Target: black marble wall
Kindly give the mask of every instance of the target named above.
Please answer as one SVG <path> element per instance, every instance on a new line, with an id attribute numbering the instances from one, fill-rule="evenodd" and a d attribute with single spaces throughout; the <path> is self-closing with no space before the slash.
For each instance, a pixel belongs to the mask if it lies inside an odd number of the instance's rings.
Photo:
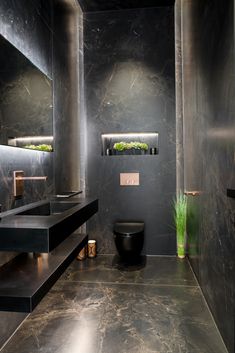
<path id="1" fill-rule="evenodd" d="M 183 54 L 184 140 L 185 166 L 185 189 L 190 190 L 197 190 L 201 192 L 200 196 L 189 197 L 188 224 L 189 248 L 190 259 L 213 315 L 230 353 L 234 352 L 234 275 L 235 231 L 234 227 L 235 205 L 235 200 L 226 197 L 226 188 L 235 188 L 235 124 L 234 115 L 235 111 L 234 50 L 234 0 L 229 0 L 225 3 L 210 0 L 198 2 L 190 0 L 182 1 Z"/>
<path id="2" fill-rule="evenodd" d="M 20 2 L 16 0 L 1 0 L 0 9 L 0 22 L 1 34 L 7 39 L 26 56 L 38 67 L 46 74 L 51 77 L 52 75 L 52 57 L 51 53 L 52 47 L 52 15 L 51 8 L 52 4 L 51 0 L 21 0 Z"/>
<path id="3" fill-rule="evenodd" d="M 52 85 L 52 81 L 17 49 L 8 41 L 4 37 L 0 35 L 0 125 L 0 144 L 18 146 L 23 147 L 30 144 L 28 140 L 18 143 L 11 138 L 34 136 L 53 136 Z M 43 138 L 35 143 L 37 144 L 43 143 L 52 143 L 52 140 L 43 140 Z"/>
<path id="4" fill-rule="evenodd" d="M 0 202 L 4 211 L 24 203 L 26 203 L 43 198 L 46 195 L 52 193 L 54 187 L 53 178 L 53 154 L 34 151 L 30 151 L 4 146 L 0 146 Z M 47 2 L 47 10 L 44 9 L 43 1 L 22 1 L 4 0 L 0 2 L 0 34 L 2 35 L 25 55 L 46 74 L 51 77 L 52 68 L 51 61 L 52 63 L 51 46 L 52 40 L 51 21 L 50 2 Z M 26 176 L 37 175 L 48 175 L 48 182 L 34 182 L 28 181 L 25 185 L 25 191 L 24 196 L 21 200 L 15 201 L 13 194 L 12 170 L 24 170 Z M 22 321 L 26 315 L 21 313 L 6 313 L 0 312 L 0 346 L 4 343 Z M 12 253 L 0 253 L 0 264 L 1 266 L 17 254 Z"/>
<path id="5" fill-rule="evenodd" d="M 174 80 L 175 76 L 174 55 L 174 11 L 172 7 L 165 7 L 152 9 L 109 12 L 89 13 L 85 14 L 84 25 L 84 45 L 86 121 L 87 131 L 86 141 L 87 157 L 86 184 L 88 194 L 99 197 L 99 214 L 89 222 L 89 237 L 97 239 L 99 253 L 115 253 L 112 231 L 113 223 L 117 220 L 142 220 L 146 223 L 145 238 L 145 254 L 175 254 L 175 232 L 172 223 L 172 201 L 175 194 L 176 183 L 175 178 L 175 91 Z M 101 156 L 101 133 L 110 132 L 142 132 L 159 131 L 159 156 Z M 119 187 L 119 176 L 120 172 L 140 172 L 140 186 L 132 187 Z"/>
<path id="6" fill-rule="evenodd" d="M 77 1 L 57 0 L 53 2 L 54 22 L 53 68 L 54 98 L 54 122 L 55 150 L 54 154 L 55 168 L 55 182 L 56 192 L 60 193 L 65 191 L 80 190 L 80 137 L 82 133 L 79 123 L 82 110 L 81 98 L 83 93 L 83 32 L 82 13 Z"/>
<path id="7" fill-rule="evenodd" d="M 76 154 L 77 160 L 71 158 L 77 150 L 78 130 L 72 127 L 78 126 L 79 109 L 75 109 L 79 104 L 77 91 L 79 76 L 78 59 L 82 54 L 76 44 L 82 30 L 81 13 L 79 6 L 75 1 L 61 0 L 24 0 L 20 1 L 8 0 L 1 0 L 0 5 L 0 33 L 26 56 L 42 71 L 49 77 L 53 78 L 54 92 L 53 112 L 54 118 L 55 152 L 49 153 L 19 149 L 12 147 L 0 146 L 0 202 L 5 210 L 46 197 L 56 191 L 64 191 L 73 187 L 77 188 L 79 183 L 78 154 Z M 25 314 L 0 312 L 0 348 L 26 316 Z M 24 198 L 16 201 L 13 196 L 12 170 L 25 170 L 25 176 L 37 175 L 48 175 L 47 181 L 29 181 L 25 182 Z M 0 267 L 16 255 L 15 253 L 0 253 Z M 72 172 L 68 173 L 68 164 Z M 53 43 L 53 55 L 52 52 L 52 41 Z M 56 172 L 56 181 L 54 181 Z"/>
<path id="8" fill-rule="evenodd" d="M 18 49 L 46 74 L 50 78 L 52 75 L 52 22 L 51 3 L 43 1 L 24 1 L 20 3 L 16 1 L 6 1 L 2 0 L 0 6 L 0 33 L 4 37 Z M 52 176 L 53 164 L 53 156 L 47 153 L 32 151 L 21 151 L 18 149 L 0 146 L 0 169 L 1 177 L 0 181 L 1 185 L 0 190 L 0 203 L 3 211 L 14 206 L 14 199 L 12 195 L 12 171 L 17 169 L 24 170 L 26 176 L 37 175 L 48 175 L 48 181 L 43 183 L 27 182 L 24 197 L 20 202 L 25 203 L 35 200 L 40 194 L 42 198 L 53 190 L 53 180 Z"/>

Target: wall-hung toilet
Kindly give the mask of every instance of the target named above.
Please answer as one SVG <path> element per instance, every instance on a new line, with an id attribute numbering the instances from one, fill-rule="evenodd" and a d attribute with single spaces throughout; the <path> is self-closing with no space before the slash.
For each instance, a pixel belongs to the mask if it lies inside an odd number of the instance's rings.
<path id="1" fill-rule="evenodd" d="M 114 238 L 116 247 L 121 258 L 126 259 L 124 260 L 130 261 L 134 260 L 140 256 L 143 247 L 144 241 L 144 222 L 118 222 L 114 224 Z"/>

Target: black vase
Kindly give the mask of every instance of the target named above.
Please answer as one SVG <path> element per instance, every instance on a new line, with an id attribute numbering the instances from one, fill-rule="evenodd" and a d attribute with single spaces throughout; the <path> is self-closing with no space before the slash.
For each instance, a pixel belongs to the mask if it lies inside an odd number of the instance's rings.
<path id="1" fill-rule="evenodd" d="M 106 150 L 106 154 L 105 152 L 106 156 L 109 156 L 113 154 L 113 153 L 112 149 L 108 148 Z"/>
<path id="2" fill-rule="evenodd" d="M 152 155 L 156 155 L 157 153 L 157 148 L 156 147 L 152 147 L 151 149 L 150 147 L 150 154 Z"/>

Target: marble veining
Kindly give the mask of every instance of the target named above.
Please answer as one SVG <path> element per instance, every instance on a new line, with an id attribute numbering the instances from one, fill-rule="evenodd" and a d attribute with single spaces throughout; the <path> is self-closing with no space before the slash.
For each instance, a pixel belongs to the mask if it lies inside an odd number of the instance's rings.
<path id="1" fill-rule="evenodd" d="M 49 77 L 52 78 L 52 24 L 51 1 L 39 0 L 20 1 L 10 0 L 4 0 L 0 2 L 0 34 L 8 40 L 42 71 Z M 53 160 L 53 154 L 17 149 L 13 147 L 0 146 L 0 203 L 3 211 L 28 203 L 45 198 L 47 196 L 54 193 Z M 0 312 L 0 345 L 2 346 L 24 319 L 26 315 L 21 313 L 6 313 Z M 45 175 L 48 177 L 47 181 L 37 182 L 27 181 L 25 184 L 25 191 L 22 199 L 16 200 L 13 197 L 13 183 L 12 174 L 13 170 L 24 170 L 26 176 L 36 176 Z M 14 252 L 4 253 L 0 252 L 0 266 L 2 266 L 16 256 Z"/>
<path id="2" fill-rule="evenodd" d="M 233 199 L 229 199 L 226 194 L 227 188 L 235 188 L 234 139 L 235 124 L 234 115 L 235 111 L 234 56 L 234 1 L 230 0 L 223 4 L 218 0 L 211 2 L 210 0 L 199 3 L 186 0 L 181 2 L 182 25 L 185 33 L 182 38 L 183 88 L 184 134 L 185 186 L 186 190 L 198 190 L 202 193 L 196 197 L 189 196 L 188 221 L 189 247 L 190 260 L 196 273 L 206 299 L 211 309 L 217 324 L 228 348 L 229 352 L 234 353 L 234 305 L 235 237 L 234 226 L 235 204 Z"/>
<path id="3" fill-rule="evenodd" d="M 70 267 L 61 277 L 61 281 L 66 280 L 70 281 L 89 282 L 107 282 L 123 284 L 134 283 L 132 284 L 161 285 L 175 285 L 196 286 L 197 282 L 193 276 L 187 262 L 181 261 L 175 257 L 155 257 L 147 256 L 145 260 L 147 264 L 142 269 L 133 272 L 131 266 L 129 271 L 124 270 L 118 271 L 119 270 L 114 271 L 114 268 L 118 269 L 118 256 L 102 255 L 95 259 L 91 259 L 88 261 L 82 262 L 78 265 L 75 261 Z"/>
<path id="4" fill-rule="evenodd" d="M 113 238 L 112 229 L 114 222 L 118 220 L 137 220 L 144 221 L 146 225 L 144 253 L 151 254 L 175 254 L 175 235 L 172 217 L 172 200 L 176 191 L 175 124 L 174 19 L 173 7 L 161 7 L 163 8 L 131 10 L 119 12 L 84 13 L 84 68 L 85 96 L 87 147 L 86 188 L 88 195 L 96 195 L 100 201 L 100 212 L 91 221 L 88 228 L 90 237 L 97 239 L 99 253 L 115 253 L 115 248 Z M 155 156 L 119 156 L 111 157 L 101 156 L 101 134 L 112 132 L 136 132 L 159 131 L 159 154 Z M 119 176 L 120 172 L 140 172 L 140 187 L 119 187 Z"/>
<path id="5" fill-rule="evenodd" d="M 7 39 L 37 66 L 46 74 L 50 77 L 52 77 L 52 33 L 52 15 L 50 7 L 51 0 L 47 1 L 47 7 L 48 11 L 46 17 L 44 11 L 42 11 L 42 5 L 43 1 L 27 0 L 23 0 L 19 3 L 15 0 L 2 0 L 0 4 L 0 33 Z M 44 2 L 43 8 L 45 6 L 46 0 Z"/>
<path id="6" fill-rule="evenodd" d="M 45 154 L 32 151 L 22 151 L 9 147 L 0 146 L 0 202 L 3 206 L 3 211 L 28 202 L 43 198 L 45 194 L 49 194 L 54 189 L 52 173 L 53 169 L 53 157 Z M 28 1 L 23 1 L 20 4 L 13 0 L 8 1 L 2 0 L 0 6 L 0 34 L 8 40 L 31 61 L 43 71 L 47 76 L 51 77 L 51 64 L 52 60 L 51 49 L 52 38 L 51 25 L 51 19 L 52 13 L 48 11 L 47 17 L 43 18 L 42 11 L 42 2 Z M 47 175 L 49 180 L 45 183 L 34 183 L 28 182 L 26 186 L 25 197 L 23 200 L 15 201 L 12 196 L 12 170 L 24 170 L 28 176 L 35 175 Z M 49 1 L 46 9 L 50 9 Z"/>
<path id="7" fill-rule="evenodd" d="M 31 136 L 53 136 L 53 120 L 52 83 L 50 79 L 45 75 L 34 65 L 26 57 L 0 34 L 0 65 L 1 69 L 0 76 L 1 85 L 0 90 L 0 145 L 10 145 L 9 138 L 19 138 Z M 20 143 L 16 143 L 17 146 L 23 147 L 30 144 L 30 141 L 25 141 Z M 43 139 L 35 144 L 45 143 Z"/>
<path id="8" fill-rule="evenodd" d="M 84 128 L 80 123 L 84 103 L 82 98 L 83 92 L 83 20 L 82 12 L 77 1 L 71 1 L 64 0 L 53 2 L 54 23 L 53 70 L 54 104 L 54 122 L 55 150 L 54 154 L 55 168 L 55 186 L 58 194 L 64 191 L 79 190 L 84 190 L 83 185 L 80 186 L 80 164 L 83 165 L 84 157 L 81 158 L 81 149 L 84 149 L 84 142 L 80 143 L 81 138 L 84 134 Z"/>
<path id="9" fill-rule="evenodd" d="M 103 282 L 97 282 L 90 279 L 90 283 L 80 282 L 79 278 L 74 280 L 73 274 L 77 267 L 81 273 L 85 263 L 88 267 L 89 258 L 84 262 L 75 262 L 67 271 L 72 277 L 61 278 L 3 349 L 1 353 L 14 353 L 17 346 L 17 353 L 34 352 L 55 353 L 79 352 L 88 353 L 154 353 L 227 353 L 225 348 L 203 299 L 199 288 L 194 281 L 193 275 L 186 261 L 182 262 L 185 272 L 178 276 L 178 283 L 184 283 L 184 276 L 191 278 L 192 286 L 176 285 L 172 274 L 161 273 L 154 285 L 148 285 L 148 281 L 137 284 L 135 280 L 139 271 L 129 272 L 128 283 L 122 283 L 122 276 L 118 282 L 117 277 L 120 272 L 114 268 L 110 269 L 109 284 L 105 279 L 105 262 L 109 265 L 114 256 L 101 256 L 93 261 L 93 267 L 97 266 L 98 273 L 103 271 Z M 147 258 L 146 271 L 153 274 L 152 266 L 164 268 L 168 259 L 170 268 L 175 270 L 177 266 L 177 260 L 169 258 L 152 258 L 149 267 Z M 165 284 L 172 278 L 174 284 Z"/>
<path id="10" fill-rule="evenodd" d="M 34 151 L 5 146 L 0 146 L 0 157 L 1 161 L 0 168 L 0 181 L 1 185 L 0 192 L 0 199 L 3 206 L 2 211 L 21 206 L 25 204 L 45 198 L 48 195 L 53 192 L 53 172 L 52 168 L 53 162 L 53 154 L 51 153 Z M 46 176 L 49 178 L 45 181 L 34 181 L 28 180 L 25 184 L 24 194 L 22 199 L 15 199 L 13 195 L 13 170 L 22 170 L 25 172 L 25 176 Z"/>

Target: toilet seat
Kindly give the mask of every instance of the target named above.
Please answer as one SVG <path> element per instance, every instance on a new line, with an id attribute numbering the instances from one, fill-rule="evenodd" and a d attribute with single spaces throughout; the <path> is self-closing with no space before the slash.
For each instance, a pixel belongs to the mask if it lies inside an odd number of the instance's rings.
<path id="1" fill-rule="evenodd" d="M 118 222 L 114 224 L 114 234 L 118 235 L 129 236 L 136 235 L 143 232 L 144 230 L 144 223 L 142 222 Z"/>

